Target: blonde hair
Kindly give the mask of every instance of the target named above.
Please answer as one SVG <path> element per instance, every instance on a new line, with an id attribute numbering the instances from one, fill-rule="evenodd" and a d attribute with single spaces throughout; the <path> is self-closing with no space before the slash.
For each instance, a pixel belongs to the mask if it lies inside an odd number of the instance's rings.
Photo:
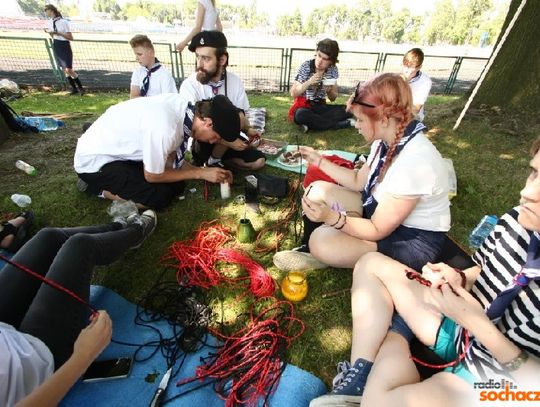
<path id="1" fill-rule="evenodd" d="M 154 50 L 154 47 L 150 39 L 145 35 L 135 35 L 129 42 L 131 47 L 134 48 L 140 46 L 150 49 Z"/>

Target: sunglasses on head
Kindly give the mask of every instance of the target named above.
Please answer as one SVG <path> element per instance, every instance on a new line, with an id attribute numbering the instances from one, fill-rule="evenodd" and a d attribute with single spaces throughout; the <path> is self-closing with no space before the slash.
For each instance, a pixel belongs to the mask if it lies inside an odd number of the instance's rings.
<path id="1" fill-rule="evenodd" d="M 374 108 L 377 106 L 361 101 L 360 98 L 359 90 L 360 88 L 361 82 L 358 82 L 358 83 L 355 89 L 355 93 L 353 99 L 352 104 L 356 104 L 364 106 L 370 108 Z"/>

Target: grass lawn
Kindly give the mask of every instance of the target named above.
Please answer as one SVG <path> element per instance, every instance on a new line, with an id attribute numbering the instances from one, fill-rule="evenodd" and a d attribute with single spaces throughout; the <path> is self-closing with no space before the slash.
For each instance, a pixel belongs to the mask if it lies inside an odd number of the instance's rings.
<path id="1" fill-rule="evenodd" d="M 62 114 L 67 126 L 55 132 L 40 134 L 18 134 L 10 136 L 0 147 L 0 170 L 3 192 L 0 196 L 0 212 L 4 216 L 15 215 L 19 210 L 9 199 L 13 193 L 29 194 L 33 201 L 31 208 L 36 214 L 37 227 L 50 226 L 72 226 L 110 221 L 106 212 L 109 202 L 79 193 L 75 187 L 76 177 L 72 167 L 72 158 L 82 123 L 93 120 L 109 106 L 127 98 L 127 93 L 110 93 L 88 94 L 81 98 L 58 93 L 33 92 L 9 104 L 17 111 Z M 463 122 L 456 132 L 451 129 L 465 102 L 461 98 L 450 96 L 434 96 L 429 99 L 426 110 L 430 138 L 444 157 L 452 158 L 458 179 L 458 194 L 452 201 L 452 228 L 450 235 L 466 246 L 468 233 L 484 214 L 501 214 L 518 203 L 519 193 L 528 172 L 529 150 L 531 143 L 539 134 L 537 124 L 529 125 L 517 119 L 511 119 L 494 110 L 474 110 Z M 96 269 L 95 283 L 105 285 L 132 301 L 139 299 L 164 271 L 167 279 L 175 280 L 174 272 L 165 270 L 160 259 L 172 242 L 190 237 L 203 221 L 218 219 L 222 224 L 235 228 L 244 208 L 231 200 L 221 201 L 218 186 L 211 186 L 209 202 L 203 200 L 201 182 L 191 182 L 189 186 L 197 189 L 196 193 L 188 193 L 185 200 L 176 202 L 168 209 L 158 214 L 158 227 L 155 234 L 137 251 L 128 252 L 118 263 Z M 351 331 L 350 301 L 347 289 L 351 286 L 351 270 L 328 269 L 308 272 L 310 290 L 307 299 L 296 306 L 296 313 L 305 323 L 306 331 L 291 347 L 289 354 L 292 363 L 319 376 L 328 384 L 335 373 L 336 362 L 349 358 Z M 267 108 L 266 137 L 309 145 L 322 149 L 339 149 L 355 152 L 368 152 L 361 136 L 353 129 L 304 134 L 286 120 L 290 98 L 283 94 L 250 94 L 251 106 Z M 234 316 L 247 310 L 252 300 L 249 296 L 240 298 L 241 290 L 221 287 L 207 291 L 207 298 L 216 312 L 217 320 L 234 321 Z M 281 214 L 290 207 L 290 202 L 283 201 L 275 206 L 262 205 L 262 215 L 247 212 L 256 229 L 272 225 Z M 272 265 L 272 253 L 257 254 L 252 245 L 242 245 L 243 249 L 264 265 L 277 281 L 284 275 Z M 32 177 L 16 169 L 14 164 L 18 158 L 28 162 L 38 168 L 38 176 Z M 281 249 L 295 247 L 294 228 L 291 223 L 286 237 L 280 241 Z M 232 189 L 232 197 L 243 193 L 243 174 L 238 174 Z M 266 172 L 297 178 L 293 173 L 267 168 Z"/>

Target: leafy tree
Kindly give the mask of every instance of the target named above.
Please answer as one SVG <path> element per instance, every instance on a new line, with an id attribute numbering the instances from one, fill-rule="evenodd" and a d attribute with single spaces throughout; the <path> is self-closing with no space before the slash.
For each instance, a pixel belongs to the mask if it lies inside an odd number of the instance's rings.
<path id="1" fill-rule="evenodd" d="M 452 30 L 455 24 L 456 18 L 456 14 L 452 0 L 441 0 L 436 4 L 434 12 L 426 29 L 425 36 L 427 43 L 431 45 L 439 43 L 448 43 L 453 34 L 452 35 Z"/>
<path id="2" fill-rule="evenodd" d="M 392 43 L 399 44 L 403 42 L 407 28 L 411 25 L 412 21 L 411 15 L 409 9 L 402 9 L 402 10 L 390 17 L 385 21 L 384 28 L 382 34 L 383 39 Z"/>
<path id="3" fill-rule="evenodd" d="M 45 15 L 44 11 L 43 11 L 45 3 L 42 2 L 37 0 L 17 0 L 18 3 L 25 15 Z"/>
<path id="4" fill-rule="evenodd" d="M 302 16 L 298 8 L 297 8 L 293 14 L 294 15 L 283 15 L 278 17 L 276 21 L 276 28 L 277 34 L 282 36 L 302 34 Z"/>
<path id="5" fill-rule="evenodd" d="M 491 0 L 461 0 L 457 8 L 455 24 L 452 31 L 452 37 L 450 40 L 452 44 L 462 45 L 463 44 L 469 44 L 472 38 L 474 33 L 477 29 L 485 12 L 492 8 Z"/>

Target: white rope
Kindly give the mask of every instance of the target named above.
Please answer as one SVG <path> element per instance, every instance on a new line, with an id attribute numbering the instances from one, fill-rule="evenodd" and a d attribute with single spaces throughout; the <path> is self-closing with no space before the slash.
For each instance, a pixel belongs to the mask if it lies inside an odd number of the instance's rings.
<path id="1" fill-rule="evenodd" d="M 477 83 L 466 104 L 456 122 L 452 130 L 456 130 L 459 126 L 461 122 L 472 102 L 477 93 L 479 88 L 490 69 L 495 59 L 506 40 L 517 19 L 519 16 L 527 1 L 528 0 L 522 0 L 521 4 L 516 11 L 512 19 L 508 25 L 503 35 L 491 57 L 488 62 Z"/>

